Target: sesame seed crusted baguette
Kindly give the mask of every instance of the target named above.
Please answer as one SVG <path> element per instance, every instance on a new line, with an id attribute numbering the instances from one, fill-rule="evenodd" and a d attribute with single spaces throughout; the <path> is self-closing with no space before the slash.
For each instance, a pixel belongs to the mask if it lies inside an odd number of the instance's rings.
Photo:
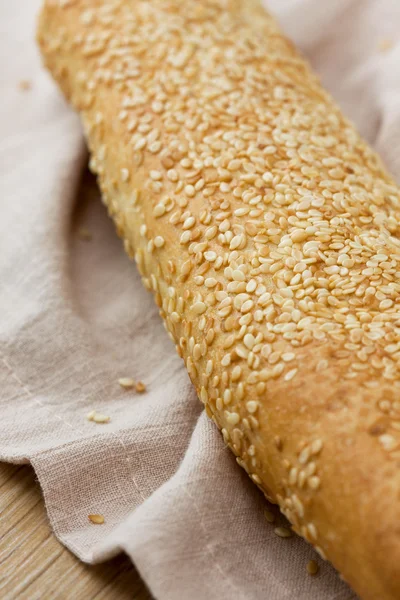
<path id="1" fill-rule="evenodd" d="M 146 287 L 153 292 L 167 329 L 209 415 L 215 421 L 240 464 L 270 500 L 277 503 L 299 533 L 333 563 L 364 600 L 399 600 L 400 529 L 397 525 L 400 511 L 400 317 L 399 312 L 400 192 L 373 151 L 363 141 L 268 14 L 253 0 L 47 0 L 40 18 L 38 40 L 47 66 L 82 119 L 91 153 L 91 168 L 97 173 L 103 197 L 129 255 L 135 259 Z"/>

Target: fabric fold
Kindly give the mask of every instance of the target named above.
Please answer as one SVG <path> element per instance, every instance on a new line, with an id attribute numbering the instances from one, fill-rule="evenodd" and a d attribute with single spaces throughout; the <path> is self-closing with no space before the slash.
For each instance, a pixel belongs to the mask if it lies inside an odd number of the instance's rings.
<path id="1" fill-rule="evenodd" d="M 135 266 L 126 256 L 102 204 L 94 178 L 85 170 L 87 156 L 78 118 L 73 114 L 42 67 L 34 41 L 35 20 L 41 0 L 21 0 L 17 4 L 0 0 L 1 39 L 0 196 L 0 458 L 14 463 L 31 462 L 43 491 L 50 522 L 57 537 L 84 562 L 100 562 L 123 550 L 131 557 L 154 596 L 160 600 L 194 599 L 283 600 L 349 600 L 355 597 L 331 566 L 323 562 L 301 538 L 279 539 L 273 529 L 284 521 L 237 466 L 214 426 L 203 412 L 184 367 L 164 329 L 151 296 L 144 290 Z M 399 40 L 400 10 L 395 0 L 345 0 L 326 6 L 316 0 L 271 0 L 267 4 L 313 64 L 325 84 L 364 135 L 376 147 L 394 175 L 399 179 L 400 107 Z M 145 382 L 146 393 L 122 389 L 117 380 L 127 376 Z M 311 578 L 305 569 L 310 558 L 319 561 L 320 575 Z M 94 410 L 110 418 L 108 424 L 89 421 L 86 415 Z M 93 525 L 87 517 L 92 513 L 104 514 L 105 525 Z M 276 523 L 267 523 L 264 510 L 276 512 Z"/>

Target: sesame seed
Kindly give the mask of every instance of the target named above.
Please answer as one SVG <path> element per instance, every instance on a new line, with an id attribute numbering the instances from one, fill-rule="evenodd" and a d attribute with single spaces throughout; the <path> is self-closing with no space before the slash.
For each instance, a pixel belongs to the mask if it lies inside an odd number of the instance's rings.
<path id="1" fill-rule="evenodd" d="M 118 382 L 121 387 L 125 389 L 131 389 L 135 386 L 135 382 L 134 379 L 128 377 L 118 378 Z"/>
<path id="2" fill-rule="evenodd" d="M 313 547 L 323 560 L 326 560 L 326 555 L 322 548 L 319 546 L 317 545 Z"/>
<path id="3" fill-rule="evenodd" d="M 313 455 L 317 455 L 321 451 L 323 447 L 323 443 L 322 440 L 318 439 L 311 444 L 311 454 Z"/>
<path id="4" fill-rule="evenodd" d="M 298 470 L 296 467 L 292 467 L 289 473 L 289 483 L 290 485 L 294 485 L 296 483 L 298 474 Z"/>
<path id="5" fill-rule="evenodd" d="M 186 185 L 184 189 L 186 195 L 190 197 L 194 197 L 196 192 L 196 191 L 193 185 Z"/>
<path id="6" fill-rule="evenodd" d="M 283 538 L 287 538 L 292 537 L 292 531 L 284 527 L 278 527 L 274 529 L 274 533 L 279 537 Z"/>
<path id="7" fill-rule="evenodd" d="M 285 381 L 289 381 L 293 379 L 295 376 L 298 370 L 299 369 L 295 368 L 286 373 L 284 377 Z"/>
<path id="8" fill-rule="evenodd" d="M 105 415 L 101 413 L 97 413 L 95 410 L 93 416 L 89 419 L 89 417 L 88 415 L 88 419 L 92 421 L 96 423 L 101 424 L 109 423 L 111 419 L 110 418 L 110 417 Z"/>
<path id="9" fill-rule="evenodd" d="M 246 407 L 249 413 L 253 414 L 254 413 L 258 410 L 259 404 L 257 401 L 249 401 L 246 403 Z"/>
<path id="10" fill-rule="evenodd" d="M 301 452 L 299 456 L 299 463 L 302 465 L 306 464 L 309 459 L 310 455 L 310 449 L 309 447 L 305 447 Z"/>
<path id="11" fill-rule="evenodd" d="M 146 385 L 141 381 L 137 381 L 135 385 L 135 388 L 138 393 L 142 393 L 146 392 Z"/>
<path id="12" fill-rule="evenodd" d="M 393 301 L 390 299 L 384 299 L 386 300 L 382 300 L 379 305 L 379 310 L 385 310 L 392 307 L 393 305 Z"/>
<path id="13" fill-rule="evenodd" d="M 265 519 L 266 519 L 268 523 L 274 523 L 275 519 L 275 515 L 270 510 L 266 509 L 264 512 Z"/>
<path id="14" fill-rule="evenodd" d="M 206 388 L 203 386 L 202 386 L 200 394 L 201 401 L 202 401 L 205 405 L 208 400 L 208 394 Z"/>
<path id="15" fill-rule="evenodd" d="M 206 312 L 207 308 L 206 304 L 203 302 L 197 302 L 192 306 L 192 310 L 194 314 L 200 315 Z"/>
<path id="16" fill-rule="evenodd" d="M 165 214 L 166 210 L 165 206 L 162 204 L 157 204 L 154 209 L 153 212 L 154 216 L 157 218 L 162 216 Z"/>
<path id="17" fill-rule="evenodd" d="M 242 368 L 238 365 L 236 365 L 233 369 L 231 375 L 231 377 L 232 381 L 236 381 L 240 379 L 242 372 Z"/>
<path id="18" fill-rule="evenodd" d="M 254 347 L 255 343 L 255 339 L 253 335 L 251 334 L 246 334 L 243 339 L 243 341 L 246 347 L 250 349 L 251 349 Z"/>
<path id="19" fill-rule="evenodd" d="M 78 231 L 78 234 L 79 238 L 85 241 L 91 241 L 93 237 L 92 233 L 86 228 L 85 227 L 81 227 Z"/>
<path id="20" fill-rule="evenodd" d="M 392 48 L 394 44 L 393 42 L 394 41 L 389 38 L 383 38 L 379 41 L 378 48 L 380 52 L 386 52 Z"/>
<path id="21" fill-rule="evenodd" d="M 243 314 L 247 313 L 253 308 L 254 304 L 254 302 L 250 299 L 248 300 L 247 300 L 242 304 L 241 309 L 240 309 Z"/>
<path id="22" fill-rule="evenodd" d="M 395 449 L 399 445 L 395 437 L 389 434 L 383 434 L 379 436 L 379 441 L 384 449 L 387 451 L 391 451 Z"/>
<path id="23" fill-rule="evenodd" d="M 306 238 L 307 240 L 308 235 L 304 230 L 300 229 L 295 229 L 290 235 L 292 241 L 296 243 L 304 241 Z"/>
<path id="24" fill-rule="evenodd" d="M 191 233 L 191 232 L 187 230 L 183 232 L 180 238 L 180 244 L 184 245 L 188 243 L 191 239 L 192 238 Z"/>
<path id="25" fill-rule="evenodd" d="M 89 513 L 88 518 L 93 524 L 103 524 L 105 521 L 105 519 L 103 515 L 99 514 L 90 514 Z"/>
<path id="26" fill-rule="evenodd" d="M 22 91 L 29 91 L 32 87 L 32 83 L 28 80 L 21 80 L 18 85 L 19 89 Z"/>
<path id="27" fill-rule="evenodd" d="M 213 251 L 208 251 L 204 253 L 204 256 L 206 260 L 212 262 L 216 260 L 217 256 L 215 252 Z"/>
<path id="28" fill-rule="evenodd" d="M 227 422 L 231 425 L 234 426 L 238 424 L 240 420 L 240 418 L 239 414 L 231 412 L 225 411 L 225 414 Z"/>
<path id="29" fill-rule="evenodd" d="M 312 523 L 310 523 L 307 525 L 307 529 L 310 536 L 313 540 L 316 540 L 318 536 L 317 535 L 317 530 L 314 524 Z"/>
<path id="30" fill-rule="evenodd" d="M 154 239 L 154 243 L 155 247 L 160 248 L 161 248 L 165 245 L 165 241 L 163 237 L 161 236 L 156 236 Z"/>
<path id="31" fill-rule="evenodd" d="M 150 178 L 155 181 L 158 181 L 162 179 L 162 174 L 160 171 L 156 170 L 151 170 L 150 173 Z"/>
<path id="32" fill-rule="evenodd" d="M 192 217 L 188 217 L 184 222 L 182 227 L 185 230 L 189 229 L 193 227 L 195 223 L 195 218 L 191 216 Z"/>
<path id="33" fill-rule="evenodd" d="M 315 476 L 313 476 L 308 479 L 308 486 L 313 490 L 317 490 L 320 486 L 320 481 L 319 477 Z"/>
<path id="34" fill-rule="evenodd" d="M 319 570 L 319 568 L 318 563 L 314 560 L 310 560 L 307 564 L 307 572 L 311 575 L 313 576 L 317 574 Z"/>
<path id="35" fill-rule="evenodd" d="M 129 170 L 126 168 L 122 168 L 120 174 L 121 172 L 121 181 L 126 182 L 128 181 L 129 177 Z"/>
<path id="36" fill-rule="evenodd" d="M 238 235 L 233 237 L 230 243 L 230 250 L 233 250 L 239 247 L 242 241 L 242 236 L 240 235 Z"/>
<path id="37" fill-rule="evenodd" d="M 225 405 L 229 405 L 232 400 L 232 393 L 230 389 L 226 389 L 224 392 L 223 399 Z"/>

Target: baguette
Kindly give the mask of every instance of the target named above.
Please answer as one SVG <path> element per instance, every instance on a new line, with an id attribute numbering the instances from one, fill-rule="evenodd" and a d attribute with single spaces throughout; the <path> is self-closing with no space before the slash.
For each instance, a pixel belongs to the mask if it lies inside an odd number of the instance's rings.
<path id="1" fill-rule="evenodd" d="M 38 39 L 45 63 L 80 116 L 91 153 L 90 168 L 97 173 L 102 195 L 130 257 L 134 257 L 146 288 L 152 291 L 168 332 L 209 415 L 249 476 L 323 558 L 328 558 L 363 600 L 398 600 L 400 596 L 400 387 L 399 372 L 400 350 L 400 202 L 399 190 L 372 149 L 363 141 L 269 14 L 254 0 L 47 0 L 39 20 Z"/>

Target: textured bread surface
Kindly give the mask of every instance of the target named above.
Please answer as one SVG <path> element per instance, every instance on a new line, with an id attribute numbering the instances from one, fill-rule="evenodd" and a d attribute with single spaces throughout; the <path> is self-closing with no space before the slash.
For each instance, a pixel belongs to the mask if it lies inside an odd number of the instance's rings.
<path id="1" fill-rule="evenodd" d="M 277 503 L 299 533 L 331 561 L 364 600 L 400 599 L 400 342 L 400 192 L 378 158 L 343 115 L 306 64 L 257 0 L 47 0 L 40 18 L 38 37 L 45 62 L 67 97 L 81 116 L 91 153 L 91 169 L 97 173 L 103 197 L 129 255 L 135 259 L 146 287 L 153 292 L 165 323 L 209 416 L 215 421 L 240 464 L 270 500 Z"/>

